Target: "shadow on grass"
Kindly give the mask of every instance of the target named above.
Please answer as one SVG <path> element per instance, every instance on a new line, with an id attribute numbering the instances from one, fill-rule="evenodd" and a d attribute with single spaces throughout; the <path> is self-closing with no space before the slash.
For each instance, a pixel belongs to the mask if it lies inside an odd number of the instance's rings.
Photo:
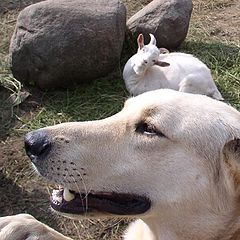
<path id="1" fill-rule="evenodd" d="M 11 126 L 11 121 L 12 123 L 14 109 L 12 105 L 7 104 L 6 100 L 10 95 L 5 89 L 0 87 L 0 140 L 2 140 L 6 137 L 8 130 Z"/>
<path id="2" fill-rule="evenodd" d="M 50 197 L 45 193 L 35 188 L 31 193 L 27 192 L 22 188 L 15 184 L 11 179 L 6 177 L 0 169 L 0 189 L 1 193 L 0 200 L 0 217 L 8 216 L 23 213 L 27 213 L 32 215 L 38 220 L 43 223 L 51 227 L 65 235 L 79 240 L 88 239 L 87 237 L 90 233 L 96 237 L 93 239 L 121 239 L 120 236 L 117 238 L 118 235 L 122 235 L 126 227 L 126 225 L 129 220 L 114 219 L 102 220 L 93 220 L 89 221 L 87 220 L 75 221 L 54 215 L 49 208 L 49 202 L 47 199 Z M 116 236 L 112 238 L 112 236 Z"/>
<path id="3" fill-rule="evenodd" d="M 231 44 L 227 44 L 220 42 L 212 42 L 190 41 L 185 41 L 181 46 L 178 51 L 183 51 L 194 55 L 200 58 L 206 63 L 210 63 L 212 67 L 216 66 L 216 60 L 223 67 L 230 67 L 239 62 L 240 53 L 240 49 L 237 45 Z"/>
<path id="4" fill-rule="evenodd" d="M 14 183 L 12 179 L 6 177 L 2 171 L 0 171 L 0 189 L 1 193 L 0 202 L 0 217 L 17 214 L 22 213 L 26 213 L 30 214 L 39 220 L 44 223 L 52 226 L 53 228 L 58 229 L 58 221 L 51 213 L 49 207 L 49 196 L 45 193 L 35 188 L 31 193 L 27 192 Z M 43 199 L 46 199 L 45 203 Z"/>

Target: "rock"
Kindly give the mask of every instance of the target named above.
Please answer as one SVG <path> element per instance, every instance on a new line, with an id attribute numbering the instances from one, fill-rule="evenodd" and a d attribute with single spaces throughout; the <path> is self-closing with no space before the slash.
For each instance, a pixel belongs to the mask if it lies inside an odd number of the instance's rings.
<path id="1" fill-rule="evenodd" d="M 126 8 L 120 0 L 103 0 L 99 1 L 95 0 L 48 0 L 30 6 L 24 9 L 20 14 L 18 18 L 14 34 L 11 40 L 10 49 L 10 56 L 12 72 L 15 78 L 24 83 L 33 83 L 42 89 L 58 87 L 68 87 L 72 84 L 86 82 L 105 75 L 113 70 L 119 62 L 125 33 L 126 23 Z"/>
<path id="2" fill-rule="evenodd" d="M 192 9 L 192 0 L 167 0 L 169 1 L 161 0 L 154 0 L 146 6 L 141 10 L 134 15 L 128 20 L 127 25 L 132 34 L 136 37 L 139 33 L 143 33 L 149 40 L 148 33 L 153 33 L 157 40 L 157 45 L 160 47 L 165 47 L 170 49 L 178 47 L 182 43 L 186 37 L 188 30 Z"/>

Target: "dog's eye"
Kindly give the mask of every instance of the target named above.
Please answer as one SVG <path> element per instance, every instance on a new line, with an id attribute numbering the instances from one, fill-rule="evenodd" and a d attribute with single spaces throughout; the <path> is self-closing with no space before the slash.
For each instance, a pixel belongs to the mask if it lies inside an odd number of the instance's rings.
<path id="1" fill-rule="evenodd" d="M 158 131 L 154 126 L 144 122 L 141 122 L 137 124 L 136 127 L 136 132 L 139 133 L 152 136 L 155 135 L 161 136 L 161 137 L 165 136 L 165 135 Z"/>

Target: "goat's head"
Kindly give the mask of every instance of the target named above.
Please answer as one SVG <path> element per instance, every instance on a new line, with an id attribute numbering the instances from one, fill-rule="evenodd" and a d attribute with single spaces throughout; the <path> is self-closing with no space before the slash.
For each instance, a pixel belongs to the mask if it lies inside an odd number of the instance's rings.
<path id="1" fill-rule="evenodd" d="M 141 58 L 143 62 L 143 64 L 150 66 L 154 65 L 158 60 L 160 52 L 156 45 L 156 40 L 155 38 L 151 33 L 150 36 L 151 39 L 149 43 L 150 44 L 144 45 L 144 38 L 143 34 L 139 34 L 138 39 L 137 37 L 138 49 L 138 54 Z"/>
<path id="2" fill-rule="evenodd" d="M 146 45 L 144 45 L 144 38 L 143 34 L 139 34 L 138 39 L 137 37 L 138 49 L 137 56 L 138 54 L 138 59 L 141 63 L 141 65 L 148 67 L 155 65 L 157 65 L 163 67 L 169 66 L 169 63 L 159 61 L 159 57 L 160 51 L 156 45 L 156 39 L 153 34 L 149 34 L 150 36 L 150 42 Z"/>

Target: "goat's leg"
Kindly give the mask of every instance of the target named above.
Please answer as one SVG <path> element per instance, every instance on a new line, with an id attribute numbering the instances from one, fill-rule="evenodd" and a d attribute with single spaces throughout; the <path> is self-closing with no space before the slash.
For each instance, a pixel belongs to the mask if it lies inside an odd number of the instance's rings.
<path id="1" fill-rule="evenodd" d="M 211 76 L 202 75 L 201 73 L 197 74 L 190 74 L 187 76 L 180 82 L 179 87 L 179 91 L 184 92 L 196 94 L 201 94 L 206 95 L 215 99 L 219 100 L 223 100 L 223 98 L 217 88 Z"/>

